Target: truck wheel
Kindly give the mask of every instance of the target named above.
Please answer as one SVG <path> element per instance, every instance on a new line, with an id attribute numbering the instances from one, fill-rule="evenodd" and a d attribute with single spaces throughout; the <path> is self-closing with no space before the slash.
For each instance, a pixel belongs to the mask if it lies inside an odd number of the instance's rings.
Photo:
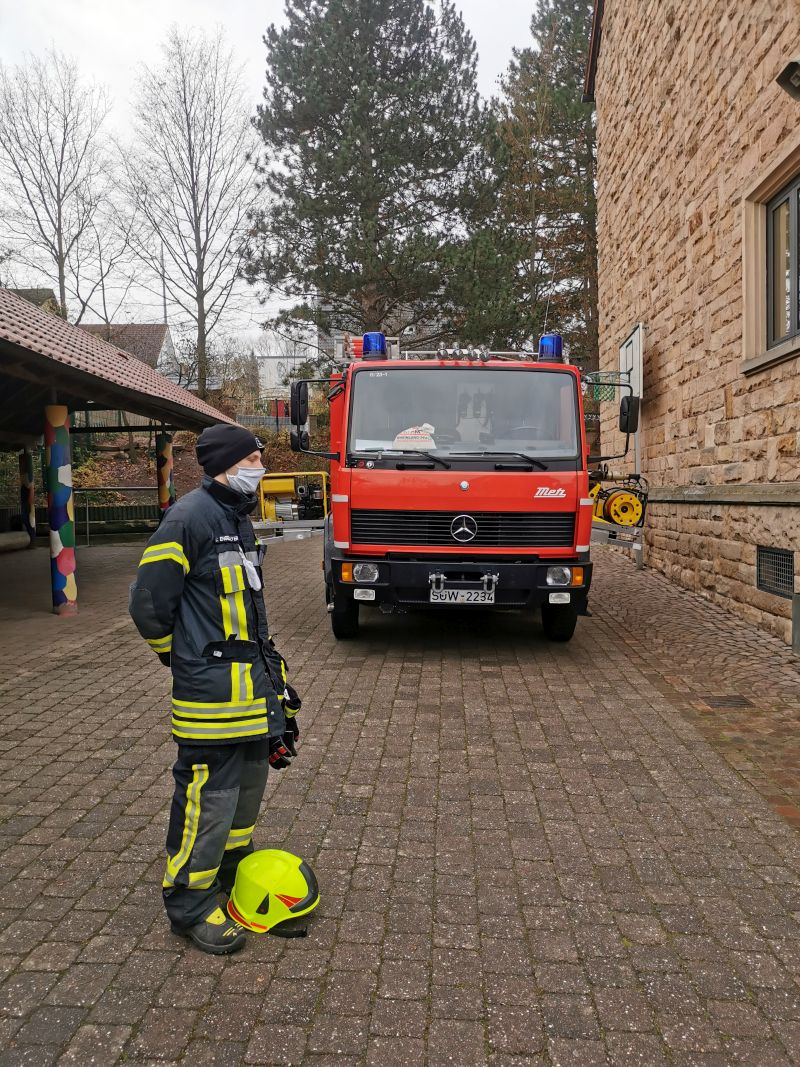
<path id="1" fill-rule="evenodd" d="M 329 603 L 333 603 L 333 609 L 330 613 L 332 632 L 337 639 L 348 639 L 357 637 L 359 630 L 359 605 L 357 601 L 331 596 Z"/>
<path id="2" fill-rule="evenodd" d="M 551 641 L 566 642 L 572 638 L 577 624 L 577 612 L 575 607 L 571 605 L 560 605 L 544 604 L 541 609 L 543 626 L 546 637 Z"/>

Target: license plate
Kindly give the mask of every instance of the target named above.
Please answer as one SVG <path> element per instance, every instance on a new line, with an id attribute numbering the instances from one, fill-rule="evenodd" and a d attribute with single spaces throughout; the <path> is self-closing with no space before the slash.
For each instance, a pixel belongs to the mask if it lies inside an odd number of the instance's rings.
<path id="1" fill-rule="evenodd" d="M 495 604 L 495 590 L 430 590 L 430 603 L 453 604 Z"/>

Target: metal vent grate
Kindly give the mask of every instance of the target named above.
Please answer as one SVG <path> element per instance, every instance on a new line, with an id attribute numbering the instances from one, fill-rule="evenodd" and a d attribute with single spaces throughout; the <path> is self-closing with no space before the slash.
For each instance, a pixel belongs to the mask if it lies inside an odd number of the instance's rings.
<path id="1" fill-rule="evenodd" d="M 792 599 L 794 592 L 794 553 L 790 550 L 757 546 L 757 589 L 785 598 Z"/>
<path id="2" fill-rule="evenodd" d="M 729 695 L 723 695 L 707 696 L 703 698 L 704 703 L 713 708 L 742 708 L 753 707 L 752 702 L 743 696 L 733 694 Z"/>

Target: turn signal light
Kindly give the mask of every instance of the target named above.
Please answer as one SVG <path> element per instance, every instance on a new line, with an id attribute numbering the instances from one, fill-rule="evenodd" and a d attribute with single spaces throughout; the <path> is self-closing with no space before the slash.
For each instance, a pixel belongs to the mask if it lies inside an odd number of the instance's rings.
<path id="1" fill-rule="evenodd" d="M 579 566 L 577 567 L 572 567 L 572 571 L 571 586 L 580 586 L 584 584 L 584 568 Z"/>
<path id="2" fill-rule="evenodd" d="M 354 581 L 353 574 L 353 563 L 342 563 L 341 568 L 341 578 L 343 582 L 351 583 Z"/>

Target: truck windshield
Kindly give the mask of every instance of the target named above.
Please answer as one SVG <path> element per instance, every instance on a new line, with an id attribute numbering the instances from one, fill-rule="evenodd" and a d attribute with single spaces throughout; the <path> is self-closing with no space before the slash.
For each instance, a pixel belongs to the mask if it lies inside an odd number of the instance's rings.
<path id="1" fill-rule="evenodd" d="M 572 373 L 528 368 L 455 368 L 365 370 L 354 373 L 349 440 L 349 452 L 430 452 L 455 457 L 460 453 L 495 455 L 521 454 L 557 459 L 575 458 L 578 453 L 578 430 L 576 386 Z"/>

